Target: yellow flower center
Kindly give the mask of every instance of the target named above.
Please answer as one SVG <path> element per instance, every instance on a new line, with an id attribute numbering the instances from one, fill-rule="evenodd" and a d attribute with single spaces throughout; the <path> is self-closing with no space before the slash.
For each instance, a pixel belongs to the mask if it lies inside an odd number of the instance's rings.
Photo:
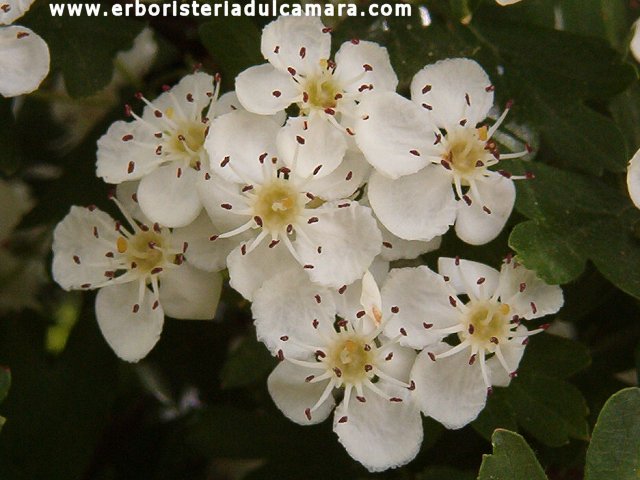
<path id="1" fill-rule="evenodd" d="M 356 384 L 373 375 L 369 373 L 372 369 L 374 360 L 371 346 L 368 346 L 364 338 L 354 334 L 350 334 L 347 339 L 337 342 L 333 348 L 328 352 L 327 363 L 331 367 L 338 378 L 344 384 Z"/>
<path id="2" fill-rule="evenodd" d="M 496 346 L 507 341 L 509 337 L 511 324 L 508 316 L 510 309 L 509 305 L 488 300 L 472 302 L 468 304 L 469 310 L 466 314 L 463 320 L 466 328 L 459 335 L 461 340 L 466 340 L 480 349 L 484 349 L 491 353 L 495 351 Z"/>
<path id="3" fill-rule="evenodd" d="M 126 254 L 130 264 L 134 265 L 137 270 L 142 273 L 149 273 L 157 267 L 162 267 L 174 259 L 172 255 L 170 259 L 164 252 L 165 242 L 164 238 L 158 233 L 151 231 L 139 232 L 128 239 L 121 237 L 117 238 L 116 246 L 119 253 Z"/>
<path id="4" fill-rule="evenodd" d="M 288 180 L 276 178 L 269 183 L 257 188 L 256 199 L 253 208 L 254 215 L 261 219 L 263 227 L 272 232 L 279 232 L 286 229 L 289 224 L 294 224 L 304 205 L 300 199 L 300 195 L 298 191 L 292 187 Z"/>
<path id="5" fill-rule="evenodd" d="M 307 115 L 313 109 L 323 110 L 336 108 L 343 93 L 343 91 L 336 83 L 330 70 L 326 69 L 326 65 L 322 65 L 322 71 L 318 76 L 309 77 L 305 82 L 303 86 L 303 101 L 300 106 L 302 114 Z"/>
<path id="6" fill-rule="evenodd" d="M 455 129 L 448 133 L 446 138 L 448 147 L 447 151 L 443 158 L 457 174 L 464 178 L 471 175 L 478 168 L 484 169 L 487 155 L 485 148 L 485 144 L 487 137 L 486 127 L 478 129 L 465 128 Z"/>

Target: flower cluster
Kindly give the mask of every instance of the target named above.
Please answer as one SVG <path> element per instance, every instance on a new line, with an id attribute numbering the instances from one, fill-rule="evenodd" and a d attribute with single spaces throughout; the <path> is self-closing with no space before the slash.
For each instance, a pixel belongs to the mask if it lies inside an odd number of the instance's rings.
<path id="1" fill-rule="evenodd" d="M 480 65 L 470 59 L 448 59 L 424 67 L 411 82 L 411 101 L 395 93 L 398 81 L 385 48 L 370 41 L 348 40 L 331 56 L 331 31 L 317 18 L 282 17 L 264 27 L 261 50 L 267 63 L 249 68 L 236 78 L 236 90 L 219 97 L 219 80 L 201 71 L 188 76 L 153 100 L 136 95 L 146 105 L 140 115 L 127 105 L 128 121 L 116 121 L 98 142 L 97 175 L 117 187 L 113 199 L 129 224 L 129 229 L 94 207 L 73 209 L 55 230 L 53 274 L 65 289 L 100 289 L 96 299 L 96 318 L 109 345 L 125 360 L 138 361 L 152 349 L 160 335 L 165 314 L 175 318 L 213 318 L 221 292 L 220 270 L 228 269 L 230 285 L 251 302 L 257 336 L 281 362 L 269 377 L 268 389 L 277 407 L 292 421 L 305 425 L 324 421 L 334 410 L 334 430 L 349 454 L 373 472 L 404 465 L 418 453 L 423 437 L 421 414 L 431 416 L 449 428 L 459 428 L 476 418 L 493 388 L 506 386 L 515 375 L 529 337 L 545 327 L 526 327 L 528 321 L 557 312 L 563 303 L 561 289 L 546 284 L 514 259 L 508 257 L 499 270 L 470 261 L 441 257 L 438 274 L 425 266 L 390 269 L 392 261 L 417 258 L 440 247 L 440 238 L 452 225 L 461 240 L 476 245 L 488 243 L 502 231 L 513 209 L 516 192 L 513 177 L 501 162 L 530 152 L 501 153 L 494 138 L 511 105 L 491 121 L 486 121 L 494 104 L 494 86 Z"/>

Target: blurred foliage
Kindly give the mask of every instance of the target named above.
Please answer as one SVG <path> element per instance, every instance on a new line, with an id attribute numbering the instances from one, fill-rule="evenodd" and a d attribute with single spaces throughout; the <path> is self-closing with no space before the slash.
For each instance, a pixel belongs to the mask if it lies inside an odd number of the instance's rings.
<path id="1" fill-rule="evenodd" d="M 413 18 L 334 18 L 334 53 L 342 41 L 361 37 L 387 46 L 404 95 L 413 75 L 426 64 L 452 56 L 469 56 L 482 64 L 496 85 L 497 104 L 514 99 L 510 119 L 540 135 L 533 162 L 512 162 L 512 173 L 534 172 L 535 180 L 519 181 L 516 209 L 504 233 L 486 246 L 469 248 L 450 233 L 444 237 L 442 249 L 424 257 L 431 266 L 438 256 L 463 256 L 495 264 L 512 248 L 520 260 L 550 282 L 563 284 L 567 304 L 557 316 L 574 328 L 571 340 L 545 334 L 532 338 L 516 378 L 508 389 L 497 388 L 474 425 L 450 432 L 425 419 L 425 442 L 416 460 L 401 469 L 373 475 L 351 459 L 338 443 L 329 422 L 305 428 L 291 423 L 275 408 L 266 389 L 266 378 L 276 362 L 256 339 L 247 304 L 226 286 L 217 322 L 167 321 L 159 346 L 139 365 L 124 364 L 109 350 L 95 322 L 92 294 L 79 303 L 51 284 L 39 294 L 43 309 L 0 317 L 0 363 L 12 369 L 0 368 L 0 413 L 8 419 L 0 436 L 0 479 L 94 480 L 387 478 L 425 480 L 459 480 L 484 479 L 568 480 L 585 476 L 589 480 L 638 478 L 638 389 L 628 389 L 608 398 L 624 386 L 616 375 L 637 367 L 640 346 L 640 213 L 629 201 L 623 179 L 627 161 L 640 144 L 640 95 L 635 64 L 628 53 L 631 25 L 640 14 L 639 2 L 620 0 L 526 0 L 510 7 L 498 7 L 493 0 L 433 0 L 413 3 Z M 207 72 L 221 72 L 225 89 L 232 89 L 235 74 L 261 61 L 259 35 L 268 18 L 50 18 L 46 0 L 38 0 L 21 22 L 43 36 L 52 51 L 52 72 L 40 91 L 24 99 L 14 119 L 12 102 L 0 98 L 0 173 L 28 181 L 38 203 L 20 227 L 43 229 L 42 244 L 72 204 L 95 204 L 112 212 L 106 197 L 109 187 L 94 176 L 96 142 L 112 121 L 123 118 L 123 104 L 141 105 L 133 99 L 134 85 L 118 91 L 119 101 L 76 147 L 67 151 L 54 148 L 63 131 L 49 112 L 55 78 L 61 73 L 72 98 L 92 95 L 110 82 L 115 53 L 128 47 L 147 22 L 159 39 L 161 55 L 142 83 L 142 91 L 151 98 L 200 63 Z"/>

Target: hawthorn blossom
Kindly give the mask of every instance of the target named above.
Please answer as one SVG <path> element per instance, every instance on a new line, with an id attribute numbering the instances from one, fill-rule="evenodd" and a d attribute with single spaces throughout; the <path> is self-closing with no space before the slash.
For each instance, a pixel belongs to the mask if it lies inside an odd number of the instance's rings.
<path id="1" fill-rule="evenodd" d="M 122 224 L 95 207 L 72 207 L 69 214 L 58 224 L 54 232 L 52 277 L 66 290 L 100 289 L 96 298 L 96 317 L 105 339 L 118 356 L 126 361 L 135 362 L 146 356 L 159 339 L 166 314 L 179 319 L 210 319 L 214 316 L 221 290 L 221 276 L 216 272 L 205 272 L 194 267 L 184 259 L 190 243 L 184 240 L 185 233 L 155 224 L 139 223 L 131 217 L 119 201 L 115 199 L 132 230 L 125 229 Z"/>
<path id="2" fill-rule="evenodd" d="M 307 168 L 297 163 L 298 154 L 279 156 L 276 139 L 282 132 L 278 123 L 270 117 L 259 116 L 243 111 L 236 111 L 220 117 L 213 121 L 206 144 L 211 171 L 204 174 L 199 184 L 200 196 L 214 225 L 226 233 L 210 237 L 212 242 L 222 239 L 235 239 L 237 246 L 227 258 L 231 285 L 250 301 L 259 285 L 289 262 L 303 266 L 311 280 L 325 286 L 340 287 L 361 277 L 381 249 L 381 235 L 369 208 L 348 199 L 361 185 L 367 172 L 366 165 L 359 153 L 349 151 L 340 167 L 322 177 L 323 164 L 318 164 L 308 178 L 299 174 Z M 300 149 L 306 145 L 305 137 L 299 136 Z"/>
<path id="3" fill-rule="evenodd" d="M 219 87 L 219 81 L 214 87 L 214 76 L 199 72 L 185 77 L 173 88 L 165 87 L 165 92 L 152 102 L 144 98 L 141 93 L 136 96 L 146 103 L 142 116 L 138 116 L 127 105 L 126 112 L 135 119 L 131 122 L 116 121 L 98 142 L 97 161 L 97 175 L 109 183 L 118 184 L 125 181 L 140 180 L 137 194 L 142 211 L 153 221 L 169 227 L 183 227 L 195 220 L 201 212 L 202 206 L 196 187 L 198 173 L 207 162 L 207 155 L 204 149 L 204 142 L 209 126 L 209 118 L 222 113 L 216 106 Z"/>
<path id="4" fill-rule="evenodd" d="M 295 138 L 304 131 L 308 141 L 316 145 L 313 150 L 307 149 L 299 153 L 299 164 L 315 164 L 322 158 L 325 172 L 329 173 L 340 164 L 348 146 L 350 136 L 354 135 L 353 124 L 357 102 L 373 91 L 395 91 L 398 81 L 392 68 L 386 49 L 373 42 L 354 40 L 344 43 L 335 55 L 335 61 L 330 60 L 331 39 L 330 28 L 326 28 L 318 17 L 280 17 L 266 26 L 262 33 L 261 52 L 268 63 L 252 67 L 239 74 L 236 80 L 236 92 L 241 103 L 248 111 L 263 115 L 275 114 L 293 104 L 297 105 L 300 115 L 289 119 L 285 129 L 290 134 L 281 136 L 282 148 L 295 148 Z"/>
<path id="5" fill-rule="evenodd" d="M 506 6 L 514 4 L 519 2 L 522 0 L 496 0 L 497 3 L 501 6 Z"/>
<path id="6" fill-rule="evenodd" d="M 371 471 L 381 471 L 403 465 L 412 460 L 419 450 L 423 436 L 420 413 L 410 394 L 414 386 L 409 380 L 409 373 L 416 355 L 412 349 L 399 346 L 398 338 L 388 339 L 382 333 L 384 326 L 380 321 L 380 293 L 372 276 L 367 272 L 362 280 L 361 310 L 355 318 L 335 320 L 336 310 L 328 296 L 325 305 L 308 296 L 292 298 L 293 309 L 281 316 L 266 305 L 256 317 L 256 327 L 259 335 L 282 360 L 269 377 L 268 389 L 277 407 L 291 420 L 302 425 L 316 424 L 325 420 L 335 408 L 333 428 L 342 444 L 350 455 Z M 282 279 L 281 291 L 286 291 L 287 287 L 295 287 L 304 277 L 294 274 Z"/>
<path id="7" fill-rule="evenodd" d="M 635 206 L 640 209 L 640 149 L 634 155 L 630 161 L 628 166 L 627 177 L 627 183 L 629 194 Z"/>
<path id="8" fill-rule="evenodd" d="M 13 97 L 31 92 L 37 89 L 49 72 L 50 60 L 49 50 L 45 41 L 30 29 L 16 25 L 12 25 L 14 21 L 23 16 L 30 8 L 34 0 L 0 0 L 0 95 L 7 97 Z"/>
<path id="9" fill-rule="evenodd" d="M 508 114 L 510 104 L 492 126 L 480 125 L 493 105 L 493 88 L 487 75 L 477 63 L 468 59 L 447 59 L 425 67 L 413 77 L 410 101 L 394 93 L 370 94 L 360 103 L 360 117 L 356 125 L 356 141 L 367 159 L 377 170 L 371 176 L 368 189 L 369 200 L 376 215 L 389 231 L 403 239 L 427 241 L 446 232 L 454 222 L 457 235 L 465 242 L 476 245 L 487 243 L 499 234 L 511 213 L 515 199 L 515 189 L 512 179 L 518 178 L 505 171 L 492 170 L 500 161 L 525 156 L 530 148 L 518 153 L 500 154 L 492 137 Z"/>
<path id="10" fill-rule="evenodd" d="M 61 74 L 56 78 L 54 89 L 56 97 L 51 103 L 51 111 L 53 119 L 65 128 L 65 133 L 61 139 L 56 142 L 58 148 L 67 149 L 77 146 L 117 103 L 119 98 L 118 89 L 130 84 L 138 84 L 151 68 L 158 52 L 158 45 L 150 28 L 144 28 L 140 34 L 135 38 L 132 47 L 128 50 L 118 52 L 114 60 L 114 68 L 113 75 L 109 84 L 101 90 L 88 98 L 75 99 L 70 97 L 67 91 L 64 78 Z"/>
<path id="11" fill-rule="evenodd" d="M 518 365 L 530 336 L 543 331 L 546 325 L 530 331 L 521 322 L 557 312 L 563 304 L 562 290 L 557 286 L 547 285 L 532 272 L 511 258 L 506 259 L 499 271 L 477 262 L 448 258 L 439 258 L 439 275 L 424 266 L 394 270 L 390 273 L 382 290 L 383 317 L 392 314 L 385 327 L 386 336 L 401 335 L 400 344 L 421 350 L 410 376 L 415 383 L 415 397 L 423 413 L 434 418 L 448 428 L 459 429 L 474 419 L 485 406 L 487 394 L 496 386 L 507 386 L 516 374 Z M 455 335 L 455 342 L 449 343 L 442 340 Z"/>

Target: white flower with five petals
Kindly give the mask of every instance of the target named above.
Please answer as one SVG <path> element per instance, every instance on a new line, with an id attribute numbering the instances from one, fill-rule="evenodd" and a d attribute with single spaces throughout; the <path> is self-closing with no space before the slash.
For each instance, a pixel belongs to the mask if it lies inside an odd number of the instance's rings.
<path id="1" fill-rule="evenodd" d="M 368 95 L 360 104 L 360 118 L 356 125 L 356 142 L 376 171 L 371 176 L 368 192 L 370 203 L 379 220 L 395 235 L 408 240 L 428 240 L 445 233 L 454 222 L 457 235 L 469 244 L 484 244 L 496 237 L 504 226 L 513 208 L 515 196 L 514 178 L 508 172 L 490 170 L 501 160 L 525 156 L 529 151 L 501 155 L 491 137 L 507 115 L 508 107 L 492 127 L 479 126 L 493 105 L 493 88 L 487 75 L 477 63 L 468 59 L 448 59 L 427 66 L 414 76 L 411 85 L 411 101 L 393 93 Z"/>
<path id="2" fill-rule="evenodd" d="M 274 114 L 294 104 L 299 108 L 300 116 L 290 118 L 279 140 L 281 149 L 294 147 L 296 137 L 304 131 L 309 145 L 315 146 L 299 151 L 299 164 L 314 165 L 322 161 L 326 173 L 330 172 L 340 164 L 348 146 L 348 137 L 354 135 L 353 125 L 357 102 L 373 91 L 395 91 L 398 81 L 392 68 L 386 49 L 373 42 L 354 40 L 343 44 L 335 55 L 335 61 L 330 60 L 331 40 L 330 29 L 325 27 L 318 17 L 281 17 L 266 26 L 262 34 L 261 51 L 268 63 L 250 68 L 239 74 L 236 80 L 236 92 L 241 103 L 248 111 L 263 115 Z"/>
<path id="3" fill-rule="evenodd" d="M 50 60 L 49 50 L 45 41 L 30 29 L 11 24 L 28 11 L 34 0 L 0 0 L 0 95 L 7 97 L 13 97 L 31 92 L 37 89 L 49 72 Z"/>
<path id="4" fill-rule="evenodd" d="M 410 377 L 415 383 L 415 397 L 423 412 L 437 420 L 448 428 L 460 428 L 475 419 L 486 403 L 486 398 L 494 386 L 507 386 L 515 375 L 529 337 L 544 330 L 545 326 L 529 331 L 521 322 L 557 312 L 563 304 L 562 290 L 557 286 L 547 285 L 532 272 L 509 257 L 503 264 L 500 272 L 481 263 L 449 258 L 439 258 L 439 275 L 424 266 L 391 271 L 382 289 L 383 318 L 390 316 L 385 328 L 386 336 L 402 334 L 400 343 L 421 350 Z M 442 341 L 451 335 L 457 337 L 452 344 Z"/>
<path id="5" fill-rule="evenodd" d="M 294 300 L 293 314 L 282 317 L 276 315 L 256 316 L 257 331 L 282 361 L 268 378 L 268 389 L 276 405 L 291 420 L 304 426 L 324 421 L 335 407 L 333 427 L 340 441 L 350 455 L 371 471 L 380 471 L 404 465 L 414 458 L 421 445 L 423 433 L 419 410 L 410 396 L 413 385 L 409 380 L 409 372 L 417 355 L 412 349 L 399 346 L 398 338 L 389 339 L 382 335 L 383 326 L 380 322 L 380 293 L 373 277 L 367 272 L 362 280 L 361 311 L 357 317 L 336 321 L 336 311 L 329 298 L 322 308 L 311 298 L 307 309 L 299 297 Z M 289 277 L 283 281 L 291 284 L 296 280 Z M 341 398 L 336 406 L 336 394 L 340 394 Z"/>
<path id="6" fill-rule="evenodd" d="M 201 212 L 202 205 L 195 186 L 199 170 L 206 166 L 207 159 L 204 144 L 209 125 L 209 118 L 225 112 L 227 105 L 220 109 L 216 101 L 219 85 L 214 86 L 214 78 L 207 74 L 199 72 L 185 77 L 173 88 L 165 87 L 166 91 L 152 102 L 138 95 L 146 104 L 141 118 L 127 106 L 127 112 L 135 118 L 132 122 L 116 121 L 98 142 L 97 161 L 97 175 L 109 183 L 117 184 L 127 181 L 140 180 L 137 194 L 139 203 L 145 215 L 154 222 L 170 227 L 183 227 L 195 220 Z"/>
<path id="7" fill-rule="evenodd" d="M 184 258 L 188 247 L 188 232 L 168 229 L 157 224 L 149 225 L 136 222 L 117 201 L 130 225 L 130 232 L 107 214 L 94 207 L 84 208 L 74 206 L 69 213 L 57 226 L 54 232 L 53 252 L 54 256 L 52 269 L 54 279 L 66 290 L 100 289 L 96 298 L 96 318 L 106 340 L 119 357 L 127 361 L 135 362 L 146 356 L 159 339 L 163 326 L 165 313 L 175 318 L 188 319 L 212 319 L 215 313 L 222 286 L 221 276 L 216 272 L 205 272 L 190 265 Z"/>
<path id="8" fill-rule="evenodd" d="M 361 185 L 367 172 L 366 164 L 358 153 L 349 152 L 340 166 L 327 175 L 321 177 L 322 165 L 317 166 L 309 177 L 301 176 L 296 150 L 291 158 L 286 152 L 279 158 L 275 140 L 281 130 L 279 124 L 271 118 L 239 111 L 220 116 L 212 124 L 206 146 L 210 156 L 210 172 L 206 173 L 199 184 L 200 196 L 214 225 L 225 232 L 211 237 L 212 241 L 235 239 L 237 247 L 227 259 L 231 285 L 250 301 L 260 284 L 292 260 L 305 268 L 312 281 L 335 288 L 351 283 L 362 276 L 381 249 L 382 237 L 369 208 L 348 199 Z M 305 139 L 301 135 L 299 142 L 304 145 Z"/>

